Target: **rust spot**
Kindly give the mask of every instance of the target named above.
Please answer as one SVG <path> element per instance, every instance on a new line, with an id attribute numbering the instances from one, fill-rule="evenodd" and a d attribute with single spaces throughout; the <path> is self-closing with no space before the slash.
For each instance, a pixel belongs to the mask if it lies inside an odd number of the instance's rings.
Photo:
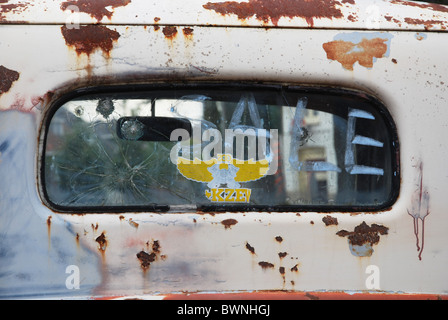
<path id="1" fill-rule="evenodd" d="M 149 254 L 148 253 L 144 251 L 140 251 L 137 255 L 137 258 L 140 260 L 142 269 L 146 269 L 149 268 L 150 264 L 155 261 L 156 257 L 156 254 L 153 252 Z"/>
<path id="2" fill-rule="evenodd" d="M 93 231 L 99 230 L 98 229 L 99 226 L 97 222 L 95 226 L 92 222 L 91 226 Z"/>
<path id="3" fill-rule="evenodd" d="M 154 20 L 155 23 L 158 23 L 161 19 L 159 17 L 155 17 Z"/>
<path id="4" fill-rule="evenodd" d="M 339 8 L 341 1 L 331 0 L 309 0 L 305 1 L 301 0 L 249 0 L 246 2 L 229 1 L 216 3 L 209 2 L 203 6 L 205 9 L 212 10 L 223 15 L 233 14 L 237 15 L 239 19 L 243 20 L 251 17 L 255 17 L 264 23 L 269 23 L 270 20 L 277 27 L 279 20 L 283 17 L 291 19 L 297 17 L 304 18 L 309 26 L 313 27 L 314 23 L 314 19 L 319 19 L 326 18 L 330 19 L 337 18 L 343 18 L 343 14 Z M 354 3 L 350 0 L 341 2 L 344 3 Z"/>
<path id="5" fill-rule="evenodd" d="M 255 254 L 255 250 L 254 247 L 252 247 L 247 241 L 246 243 L 246 248 L 253 254 Z"/>
<path id="6" fill-rule="evenodd" d="M 95 240 L 99 245 L 99 250 L 103 252 L 105 251 L 107 246 L 107 241 L 104 232 L 102 232 L 100 236 L 98 236 Z"/>
<path id="7" fill-rule="evenodd" d="M 280 259 L 281 259 L 287 256 L 289 254 L 286 252 L 279 252 L 278 255 Z"/>
<path id="8" fill-rule="evenodd" d="M 124 220 L 126 218 L 122 215 L 119 216 L 120 221 Z"/>
<path id="9" fill-rule="evenodd" d="M 337 218 L 332 217 L 328 215 L 324 217 L 323 216 L 322 220 L 325 224 L 326 226 L 333 225 L 338 225 L 338 221 Z"/>
<path id="10" fill-rule="evenodd" d="M 83 12 L 88 14 L 99 22 L 106 16 L 109 20 L 112 18 L 113 12 L 106 9 L 107 7 L 111 7 L 112 9 L 128 5 L 132 0 L 77 0 L 75 1 L 66 1 L 61 4 L 60 8 L 65 11 L 71 6 L 77 6 L 80 12 Z"/>
<path id="11" fill-rule="evenodd" d="M 131 217 L 128 221 L 128 222 L 132 227 L 137 228 L 138 228 L 139 224 L 133 221 Z"/>
<path id="12" fill-rule="evenodd" d="M 351 245 L 360 246 L 367 244 L 373 245 L 378 243 L 380 239 L 380 235 L 388 235 L 388 228 L 384 226 L 376 224 L 369 226 L 363 221 L 360 225 L 355 227 L 353 233 L 345 230 L 338 231 L 336 234 L 341 237 L 345 237 L 348 236 L 349 241 Z"/>
<path id="13" fill-rule="evenodd" d="M 82 26 L 78 29 L 69 29 L 65 26 L 61 27 L 61 30 L 67 45 L 73 47 L 78 55 L 84 54 L 89 55 L 98 49 L 101 49 L 108 57 L 113 47 L 113 42 L 117 40 L 121 36 L 117 31 L 106 28 L 108 27 L 97 25 L 85 25 L 87 26 Z"/>
<path id="14" fill-rule="evenodd" d="M 393 59 L 390 60 L 395 64 L 397 64 L 397 60 L 393 58 Z"/>
<path id="15" fill-rule="evenodd" d="M 187 38 L 191 38 L 193 35 L 193 30 L 194 32 L 193 28 L 186 27 L 182 29 L 184 36 L 189 37 Z"/>
<path id="16" fill-rule="evenodd" d="M 281 266 L 280 268 L 279 266 L 279 273 L 283 275 L 285 274 L 285 267 Z"/>
<path id="17" fill-rule="evenodd" d="M 293 266 L 290 270 L 292 272 L 298 272 L 298 264 L 297 264 Z"/>
<path id="18" fill-rule="evenodd" d="M 221 225 L 222 223 L 225 227 L 225 229 L 230 228 L 234 225 L 238 223 L 238 221 L 234 219 L 227 219 L 222 221 L 221 220 Z"/>
<path id="19" fill-rule="evenodd" d="M 264 261 L 260 261 L 258 264 L 264 269 L 270 268 L 274 268 L 274 264 Z"/>
<path id="20" fill-rule="evenodd" d="M 79 247 L 80 241 L 80 237 L 79 233 L 76 233 L 76 237 L 75 238 L 77 246 Z"/>
<path id="21" fill-rule="evenodd" d="M 20 75 L 18 72 L 7 68 L 2 65 L 0 65 L 0 95 L 7 92 L 11 87 L 13 83 L 14 82 L 18 80 Z"/>
<path id="22" fill-rule="evenodd" d="M 354 63 L 357 62 L 362 66 L 369 68 L 373 67 L 374 58 L 381 58 L 387 51 L 388 47 L 386 43 L 389 39 L 377 38 L 369 39 L 363 38 L 361 42 L 356 44 L 350 41 L 338 40 L 329 42 L 322 45 L 327 54 L 327 58 L 331 60 L 335 60 L 341 63 L 344 68 L 348 70 L 353 70 Z"/>
<path id="23" fill-rule="evenodd" d="M 142 250 L 136 255 L 140 262 L 142 269 L 145 271 L 150 267 L 151 263 L 157 260 L 157 257 L 160 252 L 160 245 L 158 240 L 154 240 L 152 244 L 151 251 L 147 250 L 148 252 Z M 166 256 L 162 255 L 160 259 L 165 260 Z M 149 240 L 146 244 L 148 248 L 149 246 Z"/>
<path id="24" fill-rule="evenodd" d="M 276 241 L 281 243 L 283 240 L 284 239 L 280 236 L 276 236 L 275 239 Z"/>
<path id="25" fill-rule="evenodd" d="M 176 27 L 172 26 L 165 26 L 162 31 L 166 38 L 169 39 L 174 39 L 178 32 Z"/>

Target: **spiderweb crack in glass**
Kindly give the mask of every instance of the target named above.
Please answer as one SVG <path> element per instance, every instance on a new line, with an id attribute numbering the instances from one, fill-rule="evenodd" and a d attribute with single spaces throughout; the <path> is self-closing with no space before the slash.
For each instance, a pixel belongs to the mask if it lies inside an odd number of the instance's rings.
<path id="1" fill-rule="evenodd" d="M 296 91 L 292 90 L 278 93 L 267 90 L 213 89 L 185 89 L 149 91 L 143 95 L 134 93 L 92 94 L 67 102 L 56 111 L 49 125 L 44 162 L 44 177 L 49 203 L 65 209 L 110 206 L 119 207 L 160 205 L 181 206 L 201 206 L 222 202 L 276 207 L 285 205 L 316 206 L 372 206 L 389 201 L 394 179 L 393 153 L 390 132 L 380 113 L 361 96 L 345 97 L 337 95 Z M 191 122 L 192 134 L 169 140 L 159 141 L 140 139 L 157 117 Z M 269 173 L 275 157 L 277 162 L 275 170 Z M 173 155 L 182 162 L 172 161 Z"/>

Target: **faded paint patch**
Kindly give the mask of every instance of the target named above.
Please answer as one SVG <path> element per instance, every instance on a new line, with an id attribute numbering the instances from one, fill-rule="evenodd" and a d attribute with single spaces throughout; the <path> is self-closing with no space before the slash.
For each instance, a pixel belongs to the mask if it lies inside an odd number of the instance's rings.
<path id="1" fill-rule="evenodd" d="M 121 36 L 117 31 L 106 28 L 108 27 L 97 25 L 85 25 L 87 26 L 82 26 L 78 29 L 69 29 L 65 26 L 61 27 L 61 31 L 68 46 L 73 47 L 78 55 L 85 54 L 89 55 L 100 48 L 105 54 L 109 55 L 113 47 L 113 42 L 117 40 Z"/>
<path id="2" fill-rule="evenodd" d="M 347 3 L 354 4 L 354 1 L 318 0 L 310 0 L 306 1 L 300 0 L 249 0 L 245 2 L 228 1 L 215 3 L 209 2 L 202 6 L 206 9 L 213 10 L 223 15 L 233 14 L 237 15 L 239 19 L 243 20 L 254 17 L 266 24 L 270 22 L 276 26 L 281 18 L 294 18 L 299 17 L 305 19 L 309 26 L 314 26 L 314 19 L 320 19 L 325 18 L 329 19 L 338 18 L 344 18 L 341 11 L 342 3 Z"/>
<path id="3" fill-rule="evenodd" d="M 373 252 L 372 246 L 378 243 L 380 239 L 380 235 L 388 235 L 388 228 L 384 226 L 375 224 L 369 226 L 363 221 L 360 225 L 355 227 L 354 231 L 350 232 L 345 230 L 338 231 L 336 234 L 341 237 L 348 237 L 349 244 L 350 250 L 353 255 L 362 257 L 371 256 Z"/>
<path id="4" fill-rule="evenodd" d="M 8 92 L 14 82 L 18 80 L 20 76 L 19 72 L 12 70 L 7 68 L 2 65 L 0 65 L 0 96 L 4 93 Z"/>
<path id="5" fill-rule="evenodd" d="M 106 8 L 111 7 L 112 9 L 128 5 L 132 0 L 78 0 L 74 1 L 66 1 L 61 4 L 60 9 L 66 11 L 70 6 L 74 6 L 78 7 L 80 12 L 83 12 L 88 14 L 99 22 L 105 17 L 106 17 L 110 20 L 113 14 L 113 10 L 111 12 Z"/>
<path id="6" fill-rule="evenodd" d="M 356 62 L 360 65 L 367 68 L 372 68 L 377 58 L 389 57 L 391 39 L 393 36 L 389 34 L 380 32 L 370 33 L 355 32 L 353 33 L 346 33 L 338 34 L 333 41 L 322 44 L 328 59 L 337 61 L 347 70 L 353 70 Z"/>

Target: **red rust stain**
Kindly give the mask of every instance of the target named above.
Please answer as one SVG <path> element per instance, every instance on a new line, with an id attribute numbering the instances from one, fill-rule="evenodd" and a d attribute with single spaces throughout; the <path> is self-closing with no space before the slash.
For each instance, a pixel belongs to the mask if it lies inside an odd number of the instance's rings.
<path id="1" fill-rule="evenodd" d="M 280 236 L 276 236 L 275 239 L 276 241 L 281 243 L 283 240 L 284 239 Z"/>
<path id="2" fill-rule="evenodd" d="M 348 236 L 349 242 L 353 245 L 361 246 L 369 242 L 372 245 L 378 243 L 380 239 L 380 235 L 388 235 L 388 228 L 384 226 L 375 224 L 369 226 L 363 221 L 360 225 L 355 227 L 353 233 L 345 230 L 338 231 L 336 234 L 341 237 Z"/>
<path id="3" fill-rule="evenodd" d="M 165 26 L 162 31 L 166 38 L 171 40 L 175 38 L 178 32 L 176 27 L 172 26 Z"/>
<path id="4" fill-rule="evenodd" d="M 227 219 L 222 221 L 221 220 L 221 225 L 222 223 L 225 227 L 225 229 L 231 228 L 234 225 L 238 223 L 238 221 L 234 219 Z"/>
<path id="5" fill-rule="evenodd" d="M 99 245 L 99 250 L 104 253 L 107 247 L 107 240 L 103 231 L 100 236 L 98 236 L 95 240 Z"/>
<path id="6" fill-rule="evenodd" d="M 412 206 L 411 210 L 407 210 L 408 214 L 413 218 L 414 232 L 416 239 L 416 244 L 418 255 L 419 260 L 422 260 L 422 254 L 424 247 L 424 242 L 425 220 L 430 212 L 429 207 L 429 203 L 430 197 L 428 192 L 426 188 L 423 184 L 423 165 L 420 161 L 418 165 L 417 164 L 418 176 L 417 187 L 412 197 Z M 421 221 L 421 231 L 420 231 L 419 227 Z M 421 232 L 421 240 L 420 237 L 420 233 Z"/>
<path id="7" fill-rule="evenodd" d="M 397 60 L 393 58 L 393 59 L 390 60 L 395 64 L 397 64 Z"/>
<path id="8" fill-rule="evenodd" d="M 108 27 L 97 25 L 85 25 L 87 26 L 82 26 L 78 29 L 69 29 L 65 26 L 61 27 L 61 30 L 67 45 L 74 48 L 78 55 L 84 54 L 89 55 L 98 49 L 101 49 L 108 57 L 113 47 L 113 42 L 117 40 L 121 36 L 117 31 L 106 28 Z"/>
<path id="9" fill-rule="evenodd" d="M 109 20 L 112 18 L 113 12 L 106 9 L 108 7 L 116 8 L 128 5 L 132 0 L 77 0 L 75 1 L 67 1 L 63 2 L 60 6 L 61 10 L 67 10 L 69 6 L 77 6 L 80 12 L 83 12 L 88 14 L 94 18 L 99 22 L 106 16 Z"/>
<path id="10" fill-rule="evenodd" d="M 14 82 L 18 80 L 20 75 L 17 71 L 11 70 L 7 68 L 2 65 L 0 65 L 0 95 L 7 92 L 11 87 L 13 83 Z"/>
<path id="11" fill-rule="evenodd" d="M 209 2 L 202 6 L 206 9 L 213 10 L 222 15 L 233 14 L 237 15 L 239 19 L 243 20 L 254 16 L 264 23 L 269 23 L 270 20 L 277 27 L 279 19 L 283 17 L 290 18 L 300 17 L 305 19 L 311 28 L 314 24 L 314 19 L 319 19 L 326 18 L 330 19 L 337 18 L 343 18 L 343 14 L 338 7 L 345 3 L 354 4 L 353 0 L 338 1 L 334 0 L 309 0 L 305 1 L 301 0 L 249 0 L 246 2 L 229 1 L 216 3 Z"/>
<path id="12" fill-rule="evenodd" d="M 324 217 L 323 216 L 322 220 L 325 224 L 326 226 L 333 225 L 338 225 L 338 221 L 337 218 L 332 217 L 328 215 Z"/>
<path id="13" fill-rule="evenodd" d="M 448 12 L 448 7 L 444 5 L 433 3 L 420 3 L 408 1 L 396 0 L 392 0 L 391 3 L 404 5 L 416 7 L 424 9 L 430 9 L 434 11 L 443 12 Z"/>
<path id="14" fill-rule="evenodd" d="M 286 252 L 279 252 L 278 255 L 280 259 L 281 259 L 287 256 L 289 254 Z"/>
<path id="15" fill-rule="evenodd" d="M 348 70 L 353 70 L 354 63 L 357 62 L 362 66 L 369 68 L 373 67 L 374 58 L 381 58 L 387 51 L 387 39 L 378 38 L 370 39 L 363 38 L 361 42 L 356 44 L 349 41 L 338 40 L 329 42 L 322 45 L 327 54 L 327 58 L 331 60 L 335 60 L 341 63 L 344 68 Z"/>

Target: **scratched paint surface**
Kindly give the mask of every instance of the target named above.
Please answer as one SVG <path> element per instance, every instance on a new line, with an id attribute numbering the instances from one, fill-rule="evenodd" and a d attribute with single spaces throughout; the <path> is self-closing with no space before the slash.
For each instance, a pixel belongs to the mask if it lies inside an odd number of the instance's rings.
<path id="1" fill-rule="evenodd" d="M 107 26 L 119 34 L 106 55 L 100 46 L 89 55 L 76 52 L 76 47 L 67 43 L 59 26 L 37 26 L 3 25 L 0 34 L 1 65 L 20 74 L 6 93 L 0 95 L 0 226 L 0 292 L 2 296 L 32 295 L 42 291 L 54 296 L 77 296 L 169 293 L 174 292 L 225 292 L 263 290 L 321 290 L 366 291 L 366 267 L 377 265 L 381 272 L 381 290 L 392 292 L 446 293 L 448 254 L 445 247 L 448 223 L 445 216 L 447 180 L 440 168 L 445 168 L 448 150 L 441 138 L 446 136 L 446 103 L 448 92 L 448 67 L 445 62 L 447 51 L 439 44 L 446 42 L 445 34 L 426 31 L 420 40 L 421 33 L 388 31 L 391 36 L 388 55 L 378 58 L 370 68 L 354 65 L 353 72 L 342 68 L 340 62 L 328 59 L 322 44 L 337 40 L 341 30 L 313 30 L 191 27 L 193 36 L 187 36 L 178 25 L 176 37 L 167 37 L 163 32 L 164 15 L 160 15 L 160 29 L 150 26 Z M 345 86 L 374 93 L 385 103 L 396 122 L 399 136 L 402 186 L 399 199 L 389 211 L 369 214 L 287 212 L 283 213 L 134 213 L 69 215 L 53 213 L 42 204 L 36 182 L 39 164 L 36 158 L 40 125 L 49 107 L 47 102 L 64 92 L 87 85 L 98 85 L 107 82 L 132 83 L 153 78 L 160 81 L 185 80 L 273 81 Z M 416 204 L 418 161 L 423 162 L 423 186 L 430 196 L 430 214 L 425 217 L 424 251 L 419 260 L 413 221 L 409 214 Z M 352 255 L 348 236 L 337 236 L 338 231 L 354 232 L 364 222 L 369 227 L 376 225 L 389 228 L 373 245 L 370 257 Z M 68 265 L 79 266 L 82 278 L 79 290 L 66 289 Z M 52 39 L 51 46 L 42 45 L 42 39 Z M 34 50 L 24 50 L 15 43 L 25 44 Z M 112 19 L 119 17 L 120 7 L 114 12 Z M 322 219 L 328 215 L 337 219 L 337 225 L 331 218 Z M 35 63 L 37 51 L 42 59 Z"/>

